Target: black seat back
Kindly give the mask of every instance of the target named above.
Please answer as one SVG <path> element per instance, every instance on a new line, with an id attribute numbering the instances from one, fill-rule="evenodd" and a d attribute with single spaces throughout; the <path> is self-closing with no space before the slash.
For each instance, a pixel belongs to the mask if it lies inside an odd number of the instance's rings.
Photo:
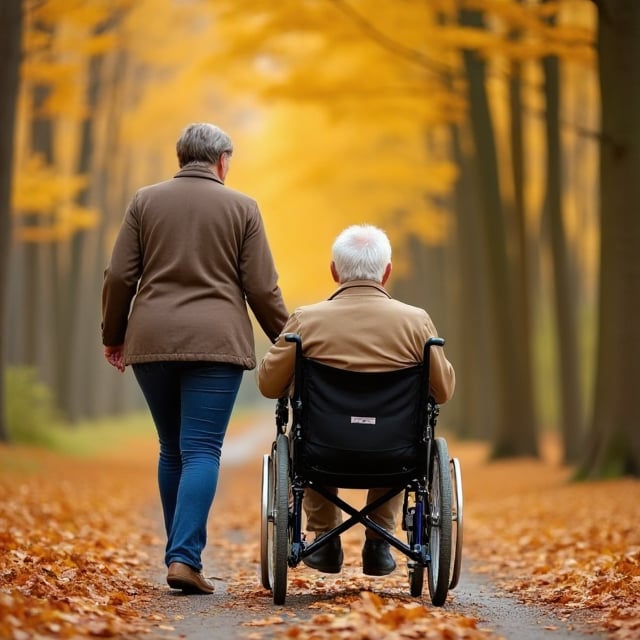
<path id="1" fill-rule="evenodd" d="M 356 372 L 334 368 L 303 357 L 302 366 L 300 438 L 295 451 L 300 454 L 301 472 L 333 486 L 352 487 L 369 487 L 386 486 L 422 473 L 426 464 L 426 435 L 427 382 L 423 365 L 386 372 Z"/>

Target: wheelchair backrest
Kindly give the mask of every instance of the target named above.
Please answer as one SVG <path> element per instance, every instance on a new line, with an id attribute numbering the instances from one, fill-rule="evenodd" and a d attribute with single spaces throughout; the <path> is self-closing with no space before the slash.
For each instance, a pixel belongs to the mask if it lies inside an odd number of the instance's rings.
<path id="1" fill-rule="evenodd" d="M 317 472 L 346 477 L 352 475 L 366 477 L 403 475 L 419 469 L 426 461 L 425 447 L 427 422 L 428 383 L 423 365 L 385 372 L 357 372 L 334 368 L 303 356 L 300 371 L 302 380 L 299 387 L 301 404 L 298 451 L 301 455 L 301 465 Z M 348 480 L 340 485 L 350 485 Z"/>

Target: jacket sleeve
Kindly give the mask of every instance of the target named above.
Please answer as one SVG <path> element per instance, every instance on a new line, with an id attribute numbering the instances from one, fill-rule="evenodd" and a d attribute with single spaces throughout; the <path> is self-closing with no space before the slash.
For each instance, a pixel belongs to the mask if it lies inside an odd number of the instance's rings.
<path id="1" fill-rule="evenodd" d="M 436 346 L 430 348 L 430 366 L 429 370 L 430 392 L 434 399 L 438 403 L 445 403 L 453 396 L 456 381 L 454 368 L 445 355 L 444 348 Z M 438 336 L 437 329 L 429 316 L 427 314 L 426 324 L 427 334 L 430 336 Z"/>
<path id="2" fill-rule="evenodd" d="M 102 341 L 105 346 L 118 346 L 124 343 L 125 336 L 131 303 L 135 295 L 142 268 L 142 257 L 139 236 L 139 225 L 135 212 L 135 197 L 127 209 L 124 219 L 115 242 L 110 261 L 104 272 L 104 280 L 102 294 Z"/>
<path id="3" fill-rule="evenodd" d="M 278 283 L 278 277 L 260 213 L 254 202 L 254 208 L 249 217 L 239 261 L 240 275 L 243 289 L 248 303 L 262 329 L 271 342 L 275 342 L 287 320 L 288 314 Z"/>
<path id="4" fill-rule="evenodd" d="M 274 399 L 287 396 L 294 379 L 295 367 L 295 343 L 286 342 L 284 335 L 288 333 L 299 333 L 299 325 L 295 312 L 288 320 L 281 334 L 267 352 L 260 363 L 257 372 L 257 382 L 259 390 L 265 397 Z"/>

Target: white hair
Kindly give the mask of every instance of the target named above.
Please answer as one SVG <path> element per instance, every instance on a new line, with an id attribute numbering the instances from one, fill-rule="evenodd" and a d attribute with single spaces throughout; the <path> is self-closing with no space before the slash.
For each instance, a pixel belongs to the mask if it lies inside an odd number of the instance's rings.
<path id="1" fill-rule="evenodd" d="M 176 144 L 176 149 L 180 168 L 193 163 L 215 164 L 223 153 L 233 154 L 233 145 L 229 136 L 217 126 L 209 123 L 192 123 L 184 129 Z"/>
<path id="2" fill-rule="evenodd" d="M 355 280 L 370 280 L 381 283 L 386 267 L 391 261 L 391 247 L 388 237 L 384 231 L 372 225 L 363 224 L 350 226 L 340 233 L 334 242 L 332 249 L 333 260 L 340 282 L 347 282 Z"/>

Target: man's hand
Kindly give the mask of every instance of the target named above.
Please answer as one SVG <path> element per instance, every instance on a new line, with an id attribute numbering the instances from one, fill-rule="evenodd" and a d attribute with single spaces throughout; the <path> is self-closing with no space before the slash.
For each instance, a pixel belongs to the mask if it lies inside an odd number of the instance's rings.
<path id="1" fill-rule="evenodd" d="M 105 357 L 109 363 L 121 372 L 125 372 L 124 358 L 123 360 L 124 345 L 117 346 L 104 346 L 104 353 Z"/>

